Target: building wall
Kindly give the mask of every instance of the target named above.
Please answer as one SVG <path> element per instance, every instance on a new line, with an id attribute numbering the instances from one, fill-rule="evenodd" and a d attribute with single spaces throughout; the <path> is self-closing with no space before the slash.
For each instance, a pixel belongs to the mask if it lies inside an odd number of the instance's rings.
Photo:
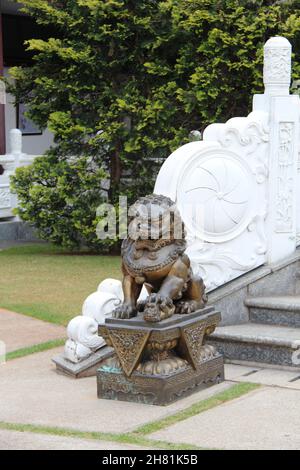
<path id="1" fill-rule="evenodd" d="M 0 90 L 0 155 L 5 154 L 6 150 L 5 145 L 5 116 L 3 94 L 2 95 L 1 91 L 2 90 L 3 93 L 3 88 Z M 3 41 L 2 22 L 2 18 L 1 9 L 0 11 L 0 76 L 3 76 L 3 68 L 4 64 L 3 57 Z"/>

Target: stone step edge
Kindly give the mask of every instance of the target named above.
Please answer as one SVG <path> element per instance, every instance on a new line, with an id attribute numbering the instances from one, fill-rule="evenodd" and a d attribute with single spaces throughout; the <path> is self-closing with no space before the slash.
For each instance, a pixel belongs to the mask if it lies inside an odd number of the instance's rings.
<path id="1" fill-rule="evenodd" d="M 284 371 L 291 372 L 300 372 L 300 366 L 298 367 L 294 367 L 285 365 L 275 364 L 270 364 L 261 362 L 249 361 L 238 359 L 232 359 L 224 358 L 224 363 L 227 364 L 242 366 L 261 370 L 267 369 Z M 235 381 L 235 379 L 230 379 L 230 381 Z M 225 372 L 225 376 L 226 378 L 226 374 Z"/>
<path id="2" fill-rule="evenodd" d="M 299 330 L 299 340 L 294 340 L 290 341 L 279 338 L 260 335 L 255 336 L 242 334 L 232 333 L 233 334 L 218 332 L 217 330 L 212 334 L 210 336 L 208 342 L 211 339 L 225 342 L 232 341 L 230 342 L 241 343 L 262 344 L 270 346 L 285 347 L 297 350 L 300 348 L 300 328 Z M 259 329 L 260 324 L 257 324 Z"/>
<path id="3" fill-rule="evenodd" d="M 294 303 L 287 299 L 285 303 L 283 296 L 278 298 L 274 297 L 273 298 L 269 297 L 254 297 L 252 298 L 246 298 L 244 303 L 247 307 L 252 308 L 259 308 L 263 309 L 276 310 L 290 312 L 300 312 L 300 296 L 299 299 L 299 303 Z"/>

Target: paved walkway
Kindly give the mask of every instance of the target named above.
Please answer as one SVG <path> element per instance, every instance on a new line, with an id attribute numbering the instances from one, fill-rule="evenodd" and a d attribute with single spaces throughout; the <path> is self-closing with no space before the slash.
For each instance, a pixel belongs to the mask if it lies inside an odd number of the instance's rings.
<path id="1" fill-rule="evenodd" d="M 159 407 L 133 403 L 98 400 L 96 394 L 96 381 L 94 377 L 76 380 L 56 374 L 50 359 L 62 349 L 55 349 L 14 360 L 0 366 L 0 422 L 62 428 L 85 432 L 120 433 L 133 432 L 137 427 L 168 416 L 230 388 L 238 381 L 249 381 L 251 369 L 238 366 L 226 366 L 226 373 L 228 380 L 224 383 L 205 390 L 166 407 Z M 300 449 L 300 389 L 297 381 L 284 383 L 294 372 L 271 371 L 268 369 L 259 371 L 260 382 L 269 381 L 271 374 L 281 386 L 264 386 L 246 395 L 221 405 L 148 436 L 153 440 L 175 443 L 184 443 L 204 448 L 233 449 Z M 27 432 L 20 434 L 13 431 L 0 431 L 0 448 L 50 448 L 69 449 L 74 447 L 79 448 L 132 448 L 116 444 L 100 443 L 68 438 L 45 436 Z"/>
<path id="2" fill-rule="evenodd" d="M 247 395 L 212 409 L 204 413 L 195 416 L 149 436 L 154 439 L 159 439 L 171 442 L 181 442 L 207 448 L 243 450 L 247 449 L 252 450 L 258 449 L 263 450 L 300 450 L 300 391 L 268 387 L 254 391 Z"/>
<path id="3" fill-rule="evenodd" d="M 131 431 L 138 427 L 151 421 L 166 417 L 216 393 L 230 387 L 227 383 L 200 392 L 166 407 L 153 406 L 124 402 L 101 400 L 97 399 L 96 382 L 95 376 L 82 379 L 74 379 L 57 374 L 50 359 L 61 351 L 60 347 L 44 352 L 35 354 L 8 362 L 0 367 L 0 403 L 6 406 L 0 406 L 0 421 L 15 423 L 28 423 L 50 427 L 56 426 L 90 432 L 122 433 Z"/>
<path id="4" fill-rule="evenodd" d="M 57 348 L 17 359 L 0 365 L 0 449 L 131 449 L 142 448 L 134 441 L 130 444 L 121 444 L 114 442 L 120 434 L 131 435 L 141 426 L 173 415 L 195 404 L 221 393 L 230 393 L 230 389 L 240 382 L 252 382 L 262 384 L 260 388 L 201 413 L 195 412 L 193 416 L 145 436 L 149 441 L 149 447 L 166 448 L 166 441 L 169 445 L 184 444 L 204 448 L 231 449 L 300 449 L 300 372 L 233 365 L 226 365 L 226 382 L 204 390 L 168 406 L 162 407 L 97 399 L 95 376 L 76 380 L 57 374 L 51 359 L 63 349 Z M 54 339 L 66 333 L 63 328 L 10 312 L 0 311 L 0 321 L 1 333 L 11 350 Z M 103 433 L 113 433 L 116 437 L 103 435 L 103 440 L 88 439 L 88 435 L 82 433 L 82 438 L 61 436 L 57 429 L 84 433 L 94 432 Z M 42 427 L 47 434 L 40 432 Z"/>
<path id="5" fill-rule="evenodd" d="M 265 385 L 281 387 L 293 389 L 300 391 L 300 370 L 290 371 L 292 370 L 278 370 L 274 368 L 270 368 L 248 367 L 238 365 L 230 364 L 226 364 L 226 376 L 227 380 L 238 382 L 246 382 L 257 383 Z"/>
<path id="6" fill-rule="evenodd" d="M 4 430 L 0 430 L 0 450 L 133 450 L 144 449 L 142 447 L 131 445 L 127 445 L 109 442 L 74 438 L 51 435 L 33 434 L 29 432 L 20 432 Z"/>
<path id="7" fill-rule="evenodd" d="M 2 309 L 0 309 L 0 341 L 3 341 L 6 345 L 6 351 L 9 352 L 28 347 L 41 343 L 65 337 L 66 335 L 66 331 L 65 327 L 49 323 L 16 313 Z"/>

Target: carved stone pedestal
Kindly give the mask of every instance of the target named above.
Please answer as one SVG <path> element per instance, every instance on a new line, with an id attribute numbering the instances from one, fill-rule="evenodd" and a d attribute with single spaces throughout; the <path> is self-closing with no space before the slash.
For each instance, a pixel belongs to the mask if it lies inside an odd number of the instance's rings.
<path id="1" fill-rule="evenodd" d="M 115 351 L 115 356 L 104 361 L 97 372 L 98 398 L 103 398 L 159 405 L 165 405 L 190 394 L 208 385 L 218 383 L 224 380 L 224 369 L 223 358 L 214 347 L 205 344 L 205 338 L 214 331 L 222 316 L 211 307 L 184 315 L 175 315 L 158 323 L 144 322 L 142 315 L 128 320 L 107 319 L 104 325 L 99 325 L 99 333 Z"/>
<path id="2" fill-rule="evenodd" d="M 77 379 L 87 377 L 95 376 L 98 369 L 103 360 L 107 359 L 113 355 L 113 349 L 107 346 L 105 346 L 100 349 L 92 354 L 88 357 L 76 363 L 72 362 L 68 359 L 64 353 L 55 356 L 52 360 L 56 366 L 56 372 L 59 374 L 68 376 Z"/>

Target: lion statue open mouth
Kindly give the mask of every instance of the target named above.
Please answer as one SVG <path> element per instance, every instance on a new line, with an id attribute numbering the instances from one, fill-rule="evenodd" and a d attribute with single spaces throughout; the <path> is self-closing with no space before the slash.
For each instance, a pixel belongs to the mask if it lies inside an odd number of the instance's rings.
<path id="1" fill-rule="evenodd" d="M 137 315 L 138 311 L 143 312 L 145 321 L 156 322 L 166 319 L 175 314 L 183 314 L 190 313 L 205 306 L 207 299 L 205 292 L 205 286 L 202 279 L 194 275 L 191 268 L 189 258 L 185 253 L 186 245 L 184 224 L 175 203 L 168 197 L 153 194 L 138 199 L 134 205 L 129 208 L 129 216 L 128 237 L 122 243 L 122 262 L 124 303 L 113 312 L 114 318 L 128 319 Z M 147 289 L 149 296 L 146 301 L 137 303 L 143 284 Z"/>

